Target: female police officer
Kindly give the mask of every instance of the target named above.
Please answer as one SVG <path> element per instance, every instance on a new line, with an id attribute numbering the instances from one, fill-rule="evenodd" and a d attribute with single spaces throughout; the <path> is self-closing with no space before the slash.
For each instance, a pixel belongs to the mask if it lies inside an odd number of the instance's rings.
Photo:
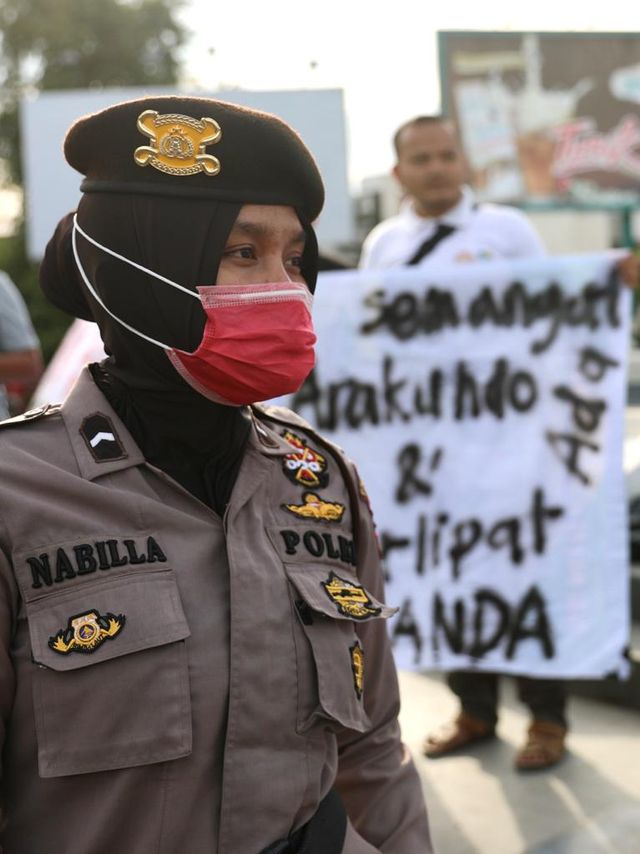
<path id="1" fill-rule="evenodd" d="M 381 574 L 370 517 L 351 463 L 292 413 L 252 404 L 298 388 L 314 361 L 310 312 L 318 253 L 311 224 L 323 202 L 322 181 L 308 150 L 288 126 L 273 116 L 206 99 L 162 97 L 123 103 L 77 121 L 64 141 L 67 161 L 85 176 L 78 212 L 63 219 L 47 249 L 40 280 L 52 302 L 78 316 L 97 320 L 109 359 L 84 371 L 62 407 L 47 407 L 6 423 L 0 433 L 0 633 L 0 708 L 3 738 L 3 854 L 104 854 L 118 850 L 131 854 L 255 854 L 269 852 L 426 854 L 431 848 L 418 777 L 399 740 L 397 684 L 384 626 Z"/>

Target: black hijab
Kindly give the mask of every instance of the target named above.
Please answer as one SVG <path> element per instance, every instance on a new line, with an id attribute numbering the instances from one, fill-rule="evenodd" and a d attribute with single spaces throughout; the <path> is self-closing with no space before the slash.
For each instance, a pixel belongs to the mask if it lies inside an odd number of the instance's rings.
<path id="1" fill-rule="evenodd" d="M 76 316 L 97 321 L 108 357 L 102 364 L 90 367 L 94 379 L 130 431 L 148 461 L 166 472 L 222 516 L 237 475 L 250 429 L 250 413 L 246 407 L 225 406 L 204 398 L 180 377 L 161 348 L 138 337 L 118 323 L 89 293 L 77 268 L 71 246 L 72 214 L 63 218 L 47 248 L 40 272 L 41 286 L 52 303 Z M 242 204 L 209 199 L 179 198 L 130 194 L 88 193 L 83 196 L 77 212 L 78 224 L 93 239 L 123 256 L 195 292 L 197 285 L 214 284 L 225 243 Z M 87 277 L 109 310 L 137 330 L 169 346 L 192 352 L 200 343 L 206 317 L 198 300 L 111 256 L 76 233 L 77 250 Z M 317 268 L 317 245 L 312 227 L 297 213 L 308 236 L 303 259 L 303 275 L 313 290 Z"/>

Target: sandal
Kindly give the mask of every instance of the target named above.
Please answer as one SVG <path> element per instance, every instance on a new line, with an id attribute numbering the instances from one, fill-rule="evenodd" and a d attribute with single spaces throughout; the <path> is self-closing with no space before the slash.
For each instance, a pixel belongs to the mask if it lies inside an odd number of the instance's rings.
<path id="1" fill-rule="evenodd" d="M 441 731 L 426 738 L 423 744 L 423 753 L 426 757 L 433 758 L 444 756 L 468 746 L 495 737 L 495 728 L 481 720 L 462 712 L 456 719 L 444 727 Z"/>
<path id="2" fill-rule="evenodd" d="M 530 771 L 546 769 L 555 765 L 562 760 L 566 753 L 565 740 L 567 731 L 566 727 L 553 722 L 547 721 L 534 720 L 528 730 L 527 740 L 525 744 L 518 752 L 515 759 L 515 768 L 520 771 Z"/>

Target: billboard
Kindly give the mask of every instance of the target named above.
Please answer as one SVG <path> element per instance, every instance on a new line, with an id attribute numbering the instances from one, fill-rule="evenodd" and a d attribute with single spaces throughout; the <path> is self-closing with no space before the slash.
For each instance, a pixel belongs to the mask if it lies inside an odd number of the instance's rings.
<path id="1" fill-rule="evenodd" d="M 543 201 L 610 208 L 640 205 L 640 33 L 500 32 L 443 31 L 438 34 L 443 112 L 456 121 L 471 171 L 471 181 L 480 198 L 499 201 Z"/>
<path id="2" fill-rule="evenodd" d="M 62 149 L 63 140 L 69 126 L 79 117 L 102 109 L 117 102 L 157 94 L 177 94 L 173 89 L 154 89 L 115 88 L 96 90 L 49 91 L 24 100 L 21 105 L 22 157 L 25 182 L 27 245 L 29 257 L 33 260 L 40 259 L 59 219 L 78 205 L 81 176 L 66 163 Z M 347 177 L 346 131 L 342 89 L 320 90 L 249 91 L 245 90 L 181 93 L 212 97 L 277 114 L 298 131 L 314 155 L 325 182 L 326 202 L 316 229 L 321 246 L 332 246 L 349 242 L 353 236 L 352 212 Z"/>

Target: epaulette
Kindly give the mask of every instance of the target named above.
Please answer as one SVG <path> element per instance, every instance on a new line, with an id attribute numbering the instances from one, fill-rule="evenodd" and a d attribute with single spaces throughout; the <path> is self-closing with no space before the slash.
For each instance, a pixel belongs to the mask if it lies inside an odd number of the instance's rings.
<path id="1" fill-rule="evenodd" d="M 50 415 L 57 414 L 61 409 L 61 404 L 45 404 L 45 405 L 29 410 L 20 415 L 0 421 L 0 428 L 7 428 L 33 422 Z"/>
<path id="2" fill-rule="evenodd" d="M 290 422 L 298 426 L 302 426 L 307 428 L 313 430 L 312 425 L 301 416 L 286 407 L 261 403 L 258 403 L 251 406 L 255 413 L 264 415 L 269 418 L 273 418 L 274 420 Z"/>
<path id="3" fill-rule="evenodd" d="M 331 449 L 334 453 L 342 456 L 346 456 L 344 450 L 338 445 L 325 437 L 309 422 L 297 413 L 283 406 L 263 404 L 253 404 L 251 407 L 257 417 L 263 416 L 277 423 L 287 426 L 296 426 L 310 433 L 312 437 L 327 448 Z"/>

